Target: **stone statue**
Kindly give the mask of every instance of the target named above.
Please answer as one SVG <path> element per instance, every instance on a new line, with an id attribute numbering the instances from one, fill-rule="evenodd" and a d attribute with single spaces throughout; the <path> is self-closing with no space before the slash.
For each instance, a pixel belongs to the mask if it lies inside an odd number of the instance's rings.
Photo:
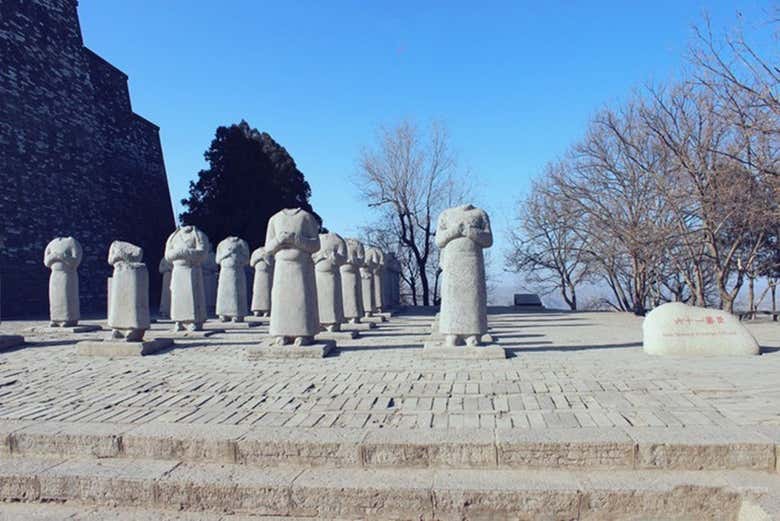
<path id="1" fill-rule="evenodd" d="M 250 264 L 254 269 L 253 293 L 252 295 L 251 310 L 255 316 L 262 316 L 266 317 L 270 316 L 271 306 L 271 292 L 273 279 L 274 263 L 274 257 L 268 253 L 264 247 L 260 247 L 253 252 L 250 260 Z"/>
<path id="2" fill-rule="evenodd" d="M 217 294 L 219 271 L 219 265 L 216 260 L 216 255 L 209 245 L 209 251 L 207 257 L 202 266 L 204 285 L 204 290 L 206 305 L 207 316 L 210 312 L 214 312 L 216 307 Z"/>
<path id="3" fill-rule="evenodd" d="M 83 254 L 81 246 L 74 237 L 60 237 L 50 241 L 45 250 L 44 265 L 51 269 L 49 284 L 50 321 L 51 327 L 69 327 L 76 326 L 80 318 L 79 291 L 79 280 L 77 270 L 82 260 Z"/>
<path id="4" fill-rule="evenodd" d="M 321 245 L 319 250 L 312 255 L 315 266 L 319 318 L 322 327 L 325 331 L 332 332 L 339 331 L 341 323 L 344 322 L 344 312 L 342 292 L 342 285 L 340 268 L 347 260 L 347 247 L 345 241 L 338 235 L 333 232 L 319 235 Z"/>
<path id="5" fill-rule="evenodd" d="M 360 273 L 360 268 L 363 264 L 364 260 L 364 248 L 361 242 L 355 239 L 349 238 L 345 240 L 347 252 L 346 262 L 340 266 L 340 271 L 342 288 L 343 310 L 345 319 L 351 323 L 358 323 L 364 313 L 363 308 L 362 283 Z"/>
<path id="6" fill-rule="evenodd" d="M 111 280 L 111 300 L 109 308 L 108 325 L 112 330 L 112 339 L 123 339 L 129 342 L 141 342 L 146 330 L 150 329 L 149 294 L 149 277 L 147 267 L 142 261 L 143 249 L 128 242 L 114 241 L 111 245 L 109 251 L 108 262 L 114 268 Z"/>
<path id="7" fill-rule="evenodd" d="M 320 249 L 319 226 L 313 216 L 301 208 L 284 209 L 272 216 L 268 223 L 265 247 L 268 253 L 274 255 L 275 262 L 272 291 L 272 311 L 270 320 L 269 333 L 277 346 L 292 343 L 297 346 L 309 345 L 320 329 L 317 305 L 317 294 L 314 267 L 311 255 Z"/>
<path id="8" fill-rule="evenodd" d="M 441 285 L 441 308 L 439 320 L 439 329 L 444 339 L 445 346 L 451 347 L 459 345 L 476 346 L 480 344 L 482 336 L 487 333 L 487 298 L 483 249 L 491 246 L 493 239 L 488 215 L 485 211 L 469 204 L 444 210 L 438 219 L 436 235 L 436 244 L 442 250 L 440 264 L 443 270 Z"/>
<path id="9" fill-rule="evenodd" d="M 390 252 L 385 255 L 385 260 L 384 301 L 391 307 L 395 307 L 399 305 L 400 301 L 400 277 L 401 265 L 394 253 Z"/>
<path id="10" fill-rule="evenodd" d="M 376 301 L 375 296 L 374 271 L 376 267 L 376 256 L 371 254 L 371 247 L 365 249 L 364 261 L 360 268 L 361 287 L 364 315 L 366 317 L 371 317 L 376 310 L 375 305 Z"/>
<path id="11" fill-rule="evenodd" d="M 205 234 L 194 226 L 189 225 L 177 228 L 166 240 L 165 257 L 173 266 L 171 277 L 171 319 L 175 322 L 174 331 L 183 331 L 185 327 L 191 331 L 200 331 L 207 317 L 202 266 L 208 256 L 210 244 Z"/>
<path id="12" fill-rule="evenodd" d="M 171 272 L 173 267 L 171 263 L 164 258 L 162 258 L 157 269 L 162 276 L 162 281 L 160 301 L 158 314 L 162 318 L 170 318 L 171 294 L 170 290 L 171 280 Z"/>
<path id="13" fill-rule="evenodd" d="M 216 312 L 222 322 L 226 322 L 232 319 L 235 322 L 242 322 L 248 313 L 248 305 L 247 285 L 245 268 L 248 264 L 250 259 L 250 251 L 247 242 L 237 237 L 228 237 L 218 244 L 216 252 L 216 261 L 220 266 L 219 280 L 217 293 Z"/>
<path id="14" fill-rule="evenodd" d="M 373 294 L 372 307 L 375 312 L 382 312 L 384 307 L 383 297 L 384 295 L 383 287 L 384 281 L 385 257 L 383 251 L 376 247 L 371 247 L 366 250 L 367 263 L 371 266 L 373 281 Z"/>

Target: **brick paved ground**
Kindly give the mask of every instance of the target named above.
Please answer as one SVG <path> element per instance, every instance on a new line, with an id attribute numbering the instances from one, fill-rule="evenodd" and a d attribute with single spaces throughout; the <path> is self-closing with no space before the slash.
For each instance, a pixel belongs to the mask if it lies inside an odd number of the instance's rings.
<path id="1" fill-rule="evenodd" d="M 206 339 L 180 340 L 174 349 L 153 356 L 129 359 L 107 359 L 78 356 L 74 350 L 75 339 L 100 338 L 105 332 L 64 336 L 28 332 L 29 328 L 43 323 L 5 322 L 0 326 L 4 333 L 24 333 L 30 343 L 24 348 L 0 354 L 0 419 L 67 422 L 221 424 L 326 428 L 330 427 L 419 429 L 504 428 L 533 429 L 598 427 L 780 425 L 780 324 L 765 321 L 748 325 L 766 351 L 761 357 L 728 359 L 672 359 L 647 356 L 641 349 L 641 319 L 624 313 L 547 313 L 519 314 L 496 308 L 490 315 L 491 330 L 513 356 L 504 361 L 424 361 L 419 354 L 432 317 L 421 312 L 400 315 L 353 341 L 341 341 L 339 354 L 322 360 L 246 361 L 246 348 L 262 340 L 266 328 L 234 329 Z M 148 336 L 164 336 L 169 325 L 156 323 Z"/>

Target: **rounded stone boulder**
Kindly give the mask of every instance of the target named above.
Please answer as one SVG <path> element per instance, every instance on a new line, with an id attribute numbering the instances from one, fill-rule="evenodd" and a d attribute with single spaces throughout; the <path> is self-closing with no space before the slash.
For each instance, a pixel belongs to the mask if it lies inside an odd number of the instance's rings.
<path id="1" fill-rule="evenodd" d="M 652 310 L 646 317 L 643 324 L 643 348 L 646 353 L 655 355 L 707 357 L 718 356 L 744 356 L 760 354 L 760 348 L 754 337 L 739 321 L 737 317 L 725 311 L 691 306 L 677 302 L 664 304 Z"/>

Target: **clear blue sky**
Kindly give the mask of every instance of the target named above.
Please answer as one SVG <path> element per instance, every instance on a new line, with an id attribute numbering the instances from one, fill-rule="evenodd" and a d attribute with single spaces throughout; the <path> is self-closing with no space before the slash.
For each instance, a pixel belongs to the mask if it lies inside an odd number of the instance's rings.
<path id="1" fill-rule="evenodd" d="M 269 133 L 289 151 L 312 186 L 312 203 L 330 229 L 349 236 L 372 217 L 350 182 L 361 146 L 371 143 L 376 126 L 410 118 L 423 122 L 438 118 L 448 125 L 461 165 L 473 171 L 480 181 L 477 202 L 490 211 L 496 232 L 496 260 L 499 265 L 504 235 L 516 202 L 543 165 L 580 136 L 588 119 L 599 107 L 626 96 L 632 88 L 648 80 L 663 81 L 679 71 L 692 36 L 691 27 L 708 12 L 716 30 L 735 26 L 738 10 L 751 21 L 761 21 L 772 3 L 753 0 L 711 1 L 411 2 L 302 2 L 164 0 L 81 0 L 79 10 L 85 44 L 129 75 L 133 110 L 159 125 L 174 206 L 177 215 L 189 182 L 204 165 L 203 156 L 217 126 L 246 119 L 251 125 Z"/>

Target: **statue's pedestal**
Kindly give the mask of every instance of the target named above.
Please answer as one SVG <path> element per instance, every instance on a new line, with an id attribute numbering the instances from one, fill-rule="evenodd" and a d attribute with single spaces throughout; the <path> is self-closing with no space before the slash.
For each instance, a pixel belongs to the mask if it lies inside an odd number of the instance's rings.
<path id="1" fill-rule="evenodd" d="M 117 340 L 105 340 L 81 341 L 76 344 L 76 351 L 79 355 L 90 356 L 117 357 L 127 357 L 148 355 L 173 345 L 173 340 L 169 338 L 158 338 L 158 339 L 139 341 L 141 342 L 132 342 Z"/>
<path id="2" fill-rule="evenodd" d="M 394 316 L 394 313 L 391 311 L 382 311 L 384 312 L 380 312 L 374 313 L 374 316 L 380 316 L 384 318 L 386 320 L 388 320 Z"/>
<path id="3" fill-rule="evenodd" d="M 303 346 L 295 346 L 291 344 L 285 345 L 278 345 L 274 344 L 272 338 L 266 341 L 257 346 L 248 348 L 247 353 L 247 359 L 251 361 L 265 359 L 291 359 L 314 358 L 323 358 L 336 349 L 336 342 L 333 340 L 321 340 L 318 338 L 314 343 Z"/>
<path id="4" fill-rule="evenodd" d="M 259 321 L 254 320 L 250 320 L 247 316 L 244 321 L 240 322 L 226 321 L 227 322 L 218 321 L 219 327 L 227 330 L 234 329 L 246 329 L 259 327 L 268 325 L 267 324 Z"/>
<path id="5" fill-rule="evenodd" d="M 341 331 L 366 331 L 377 328 L 376 323 L 372 322 L 360 322 L 358 323 L 345 323 L 341 325 Z"/>
<path id="6" fill-rule="evenodd" d="M 171 338 L 206 338 L 217 334 L 224 333 L 225 329 L 221 328 L 213 329 L 204 329 L 206 328 L 196 331 L 191 331 L 186 329 L 181 331 L 175 331 L 165 332 L 164 335 Z"/>
<path id="7" fill-rule="evenodd" d="M 365 316 L 361 318 L 361 322 L 370 323 L 382 323 L 386 321 L 386 318 L 381 315 L 375 314 L 371 316 Z"/>
<path id="8" fill-rule="evenodd" d="M 349 340 L 358 338 L 360 336 L 358 332 L 354 330 L 341 330 L 339 331 L 323 331 L 316 335 L 315 340 Z"/>
<path id="9" fill-rule="evenodd" d="M 39 333 L 45 333 L 49 334 L 64 333 L 74 334 L 101 331 L 103 328 L 99 325 L 78 324 L 74 326 L 35 326 L 29 329 L 30 332 Z"/>
<path id="10" fill-rule="evenodd" d="M 20 335 L 0 335 L 0 351 L 2 351 L 16 347 L 21 345 L 25 343 L 24 337 Z"/>
<path id="11" fill-rule="evenodd" d="M 455 359 L 478 360 L 485 360 L 506 359 L 506 353 L 504 348 L 494 344 L 474 346 L 457 346 L 453 347 L 447 346 L 442 342 L 433 340 L 424 343 L 424 348 L 421 355 L 425 359 Z"/>

